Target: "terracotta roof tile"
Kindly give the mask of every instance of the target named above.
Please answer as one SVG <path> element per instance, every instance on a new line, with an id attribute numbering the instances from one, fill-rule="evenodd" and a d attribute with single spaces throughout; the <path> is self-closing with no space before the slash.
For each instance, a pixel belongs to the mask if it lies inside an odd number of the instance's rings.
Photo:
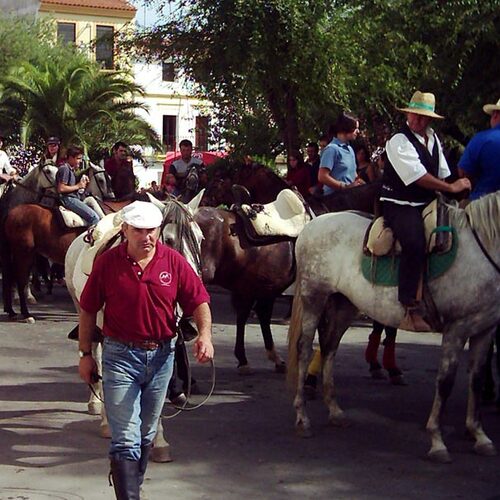
<path id="1" fill-rule="evenodd" d="M 67 6 L 94 8 L 110 9 L 115 10 L 136 11 L 136 8 L 127 1 L 125 0 L 42 0 L 42 5 Z"/>

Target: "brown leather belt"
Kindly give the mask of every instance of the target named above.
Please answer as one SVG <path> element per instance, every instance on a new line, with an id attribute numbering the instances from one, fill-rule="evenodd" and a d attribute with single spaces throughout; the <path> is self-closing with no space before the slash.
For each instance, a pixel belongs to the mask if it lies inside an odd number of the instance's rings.
<path id="1" fill-rule="evenodd" d="M 130 342 L 114 339 L 113 337 L 113 341 L 118 342 L 127 346 L 131 348 L 137 348 L 145 350 L 155 350 L 164 346 L 168 341 L 156 340 L 131 341 Z"/>

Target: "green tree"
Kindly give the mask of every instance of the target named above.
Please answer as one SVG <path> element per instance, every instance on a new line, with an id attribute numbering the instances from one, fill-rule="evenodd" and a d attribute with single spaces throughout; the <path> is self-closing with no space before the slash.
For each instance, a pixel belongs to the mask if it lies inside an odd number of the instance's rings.
<path id="1" fill-rule="evenodd" d="M 266 140 L 269 153 L 294 147 L 324 130 L 341 109 L 348 109 L 360 115 L 371 130 L 390 127 L 399 116 L 394 107 L 405 103 L 416 89 L 432 91 L 437 95 L 439 109 L 448 116 L 443 129 L 460 142 L 485 123 L 480 104 L 497 98 L 500 71 L 498 54 L 500 49 L 498 0 L 450 0 L 446 2 L 430 2 L 423 0 L 247 0 L 183 0 L 175 3 L 174 14 L 153 29 L 144 31 L 135 38 L 138 50 L 164 59 L 173 58 L 192 80 L 198 82 L 201 93 L 214 102 L 221 133 L 238 146 L 259 149 Z"/>

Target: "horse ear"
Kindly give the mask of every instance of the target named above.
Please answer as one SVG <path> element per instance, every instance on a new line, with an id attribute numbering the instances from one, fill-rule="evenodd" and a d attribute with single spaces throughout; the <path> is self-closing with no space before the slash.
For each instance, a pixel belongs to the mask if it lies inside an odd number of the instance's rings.
<path id="1" fill-rule="evenodd" d="M 205 191 L 204 187 L 187 205 L 192 212 L 194 213 L 197 209 L 198 208 Z"/>

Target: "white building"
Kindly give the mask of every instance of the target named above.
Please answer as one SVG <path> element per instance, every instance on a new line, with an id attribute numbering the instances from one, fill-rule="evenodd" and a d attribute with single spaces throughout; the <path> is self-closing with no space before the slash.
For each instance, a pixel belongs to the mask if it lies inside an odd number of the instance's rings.
<path id="1" fill-rule="evenodd" d="M 115 69 L 120 56 L 109 41 L 116 32 L 126 28 L 127 24 L 135 24 L 136 8 L 127 0 L 0 0 L 0 9 L 1 13 L 28 14 L 52 18 L 57 25 L 57 36 L 70 43 L 74 43 L 88 51 L 90 57 L 101 63 L 103 69 Z M 210 102 L 198 99 L 180 76 L 178 70 L 169 62 L 154 64 L 133 63 L 133 71 L 136 82 L 145 89 L 144 101 L 148 107 L 148 112 L 141 112 L 161 138 L 166 151 L 178 151 L 180 141 L 184 139 L 191 140 L 195 148 L 202 151 L 209 149 Z"/>

